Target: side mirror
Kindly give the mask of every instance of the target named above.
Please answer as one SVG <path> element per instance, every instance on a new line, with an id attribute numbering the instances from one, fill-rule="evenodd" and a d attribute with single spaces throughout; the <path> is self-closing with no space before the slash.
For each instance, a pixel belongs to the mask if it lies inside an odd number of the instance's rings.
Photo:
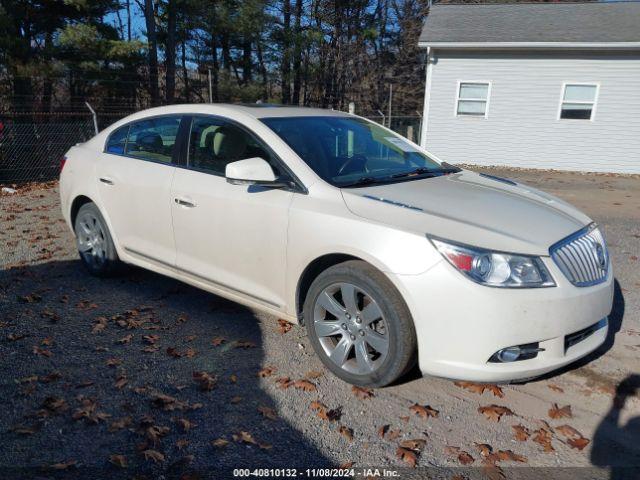
<path id="1" fill-rule="evenodd" d="M 257 185 L 275 188 L 280 188 L 289 186 L 288 182 L 283 181 L 277 178 L 268 162 L 262 158 L 256 157 L 232 162 L 226 165 L 225 176 L 228 183 L 235 185 Z"/>

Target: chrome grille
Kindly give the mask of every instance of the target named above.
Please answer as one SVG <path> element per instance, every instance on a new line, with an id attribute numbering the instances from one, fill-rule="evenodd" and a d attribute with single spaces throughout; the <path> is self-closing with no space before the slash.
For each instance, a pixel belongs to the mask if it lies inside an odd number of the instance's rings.
<path id="1" fill-rule="evenodd" d="M 604 238 L 602 234 L 595 224 L 591 224 L 583 229 L 553 245 L 550 249 L 551 256 L 560 269 L 573 285 L 580 287 L 594 285 L 605 281 L 609 267 L 609 258 Z"/>

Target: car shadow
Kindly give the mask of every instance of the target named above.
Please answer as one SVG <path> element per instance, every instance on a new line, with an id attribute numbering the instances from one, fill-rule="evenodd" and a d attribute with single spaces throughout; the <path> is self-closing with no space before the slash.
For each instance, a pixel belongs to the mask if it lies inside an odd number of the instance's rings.
<path id="1" fill-rule="evenodd" d="M 629 409 L 629 398 L 636 396 L 636 401 L 640 392 L 640 374 L 632 374 L 619 383 L 610 409 L 597 428 L 593 438 L 590 459 L 593 465 L 609 469 L 611 480 L 628 480 L 637 479 L 640 468 L 640 415 L 633 416 L 621 425 L 621 414 L 625 408 Z"/>
<path id="2" fill-rule="evenodd" d="M 133 473 L 153 477 L 178 478 L 191 473 L 193 478 L 230 478 L 234 468 L 298 468 L 335 466 L 308 439 L 279 416 L 277 404 L 264 387 L 276 377 L 260 378 L 257 373 L 265 366 L 260 325 L 251 310 L 177 281 L 135 267 L 116 278 L 100 279 L 87 275 L 78 261 L 58 261 L 0 271 L 0 359 L 1 385 L 0 429 L 4 432 L 0 454 L 0 472 L 3 478 L 20 478 L 37 474 L 75 476 L 82 478 L 130 478 Z M 127 468 L 117 467 L 123 457 Z M 210 377 L 198 375 L 205 371 Z"/>

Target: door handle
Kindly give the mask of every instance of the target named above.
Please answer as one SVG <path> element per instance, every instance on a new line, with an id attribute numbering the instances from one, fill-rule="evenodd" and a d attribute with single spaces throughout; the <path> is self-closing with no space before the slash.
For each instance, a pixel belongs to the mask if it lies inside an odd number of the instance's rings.
<path id="1" fill-rule="evenodd" d="M 114 185 L 115 183 L 111 178 L 107 177 L 101 177 L 100 176 L 99 181 L 107 185 Z"/>
<path id="2" fill-rule="evenodd" d="M 196 207 L 196 204 L 190 201 L 183 198 L 177 197 L 178 198 L 174 198 L 175 203 L 181 206 L 188 207 L 186 208 L 191 208 Z"/>

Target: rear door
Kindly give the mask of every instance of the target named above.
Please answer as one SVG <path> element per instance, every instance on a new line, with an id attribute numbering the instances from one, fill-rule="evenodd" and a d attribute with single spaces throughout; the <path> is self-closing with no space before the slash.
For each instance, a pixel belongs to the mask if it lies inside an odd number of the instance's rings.
<path id="1" fill-rule="evenodd" d="M 150 261 L 173 267 L 175 260 L 175 245 L 171 221 L 170 194 L 178 153 L 177 142 L 181 116 L 170 115 L 139 120 L 114 131 L 109 138 L 103 155 L 97 166 L 97 179 L 103 207 L 110 221 L 113 232 L 119 243 L 129 254 Z"/>
<path id="2" fill-rule="evenodd" d="M 189 130 L 187 152 L 187 166 L 176 170 L 172 192 L 172 213 L 177 254 L 176 264 L 179 270 L 200 281 L 262 303 L 273 308 L 280 308 L 284 303 L 286 252 L 288 213 L 293 194 L 291 190 L 227 184 L 224 174 L 227 163 L 247 158 L 260 157 L 270 162 L 276 175 L 286 175 L 279 166 L 274 154 L 254 135 L 243 127 L 224 119 L 208 116 L 194 116 Z"/>

